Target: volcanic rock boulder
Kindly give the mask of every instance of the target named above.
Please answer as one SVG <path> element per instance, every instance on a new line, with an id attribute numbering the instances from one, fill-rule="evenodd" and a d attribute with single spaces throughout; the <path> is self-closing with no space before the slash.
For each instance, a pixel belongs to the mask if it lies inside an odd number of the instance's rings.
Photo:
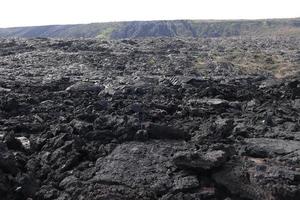
<path id="1" fill-rule="evenodd" d="M 97 172 L 91 181 L 95 184 L 104 185 L 110 185 L 109 189 L 105 191 L 99 191 L 99 196 L 100 199 L 114 195 L 123 193 L 124 188 L 127 191 L 122 198 L 125 199 L 132 197 L 134 199 L 155 199 L 161 197 L 164 199 L 169 199 L 181 193 L 182 196 L 188 195 L 190 199 L 197 196 L 206 196 L 200 193 L 201 186 L 196 175 L 185 173 L 187 172 L 177 171 L 177 167 L 172 163 L 172 155 L 179 151 L 187 150 L 188 146 L 185 145 L 184 142 L 166 142 L 157 140 L 143 143 L 137 142 L 124 143 L 120 145 L 109 155 L 103 158 L 99 158 L 96 163 Z M 132 194 L 125 194 L 129 192 Z"/>
<path id="2" fill-rule="evenodd" d="M 152 123 L 146 123 L 145 125 L 145 129 L 147 130 L 149 137 L 149 138 L 156 139 L 165 139 L 182 140 L 188 138 L 188 136 L 183 130 L 173 127 L 167 125 Z"/>
<path id="3" fill-rule="evenodd" d="M 175 165 L 181 168 L 198 170 L 199 171 L 211 170 L 212 169 L 220 166 L 226 162 L 227 156 L 225 152 L 221 150 L 214 150 L 216 151 L 205 152 L 207 153 L 195 152 L 180 152 L 174 155 L 173 161 Z"/>
<path id="4" fill-rule="evenodd" d="M 5 172 L 7 172 L 13 175 L 15 175 L 17 174 L 19 170 L 18 171 L 17 163 L 15 157 L 12 153 L 13 152 L 8 151 L 7 145 L 1 142 L 0 143 L 0 151 L 1 149 L 0 156 L 0 169 Z"/>
<path id="5" fill-rule="evenodd" d="M 96 83 L 88 82 L 78 82 L 72 85 L 67 88 L 66 87 L 66 91 L 73 92 L 99 92 L 104 89 L 104 87 Z"/>
<path id="6" fill-rule="evenodd" d="M 246 154 L 255 157 L 262 157 L 260 158 L 268 157 L 272 157 L 278 155 L 285 155 L 290 154 L 296 152 L 300 150 L 300 141 L 283 140 L 279 139 L 259 138 L 250 138 L 245 140 L 246 144 L 247 144 L 246 149 Z"/>
<path id="7" fill-rule="evenodd" d="M 298 199 L 300 193 L 299 192 L 299 178 L 300 172 L 292 169 L 287 169 L 286 167 L 278 166 L 274 165 L 274 163 L 258 159 L 247 158 L 243 161 L 233 161 L 225 165 L 223 170 L 216 172 L 213 176 L 216 182 L 217 183 L 227 188 L 233 195 L 237 195 L 244 198 L 253 199 L 276 199 L 280 200 L 289 199 L 295 200 Z"/>

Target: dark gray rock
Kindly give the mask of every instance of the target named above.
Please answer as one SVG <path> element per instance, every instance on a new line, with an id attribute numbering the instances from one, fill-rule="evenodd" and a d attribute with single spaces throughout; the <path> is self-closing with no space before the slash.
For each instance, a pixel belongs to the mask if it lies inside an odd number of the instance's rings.
<path id="1" fill-rule="evenodd" d="M 3 93 L 1 92 L 6 93 L 11 92 L 11 89 L 0 87 L 0 93 Z"/>
<path id="2" fill-rule="evenodd" d="M 299 199 L 300 126 L 299 121 L 299 78 L 298 74 L 300 39 L 282 37 L 246 38 L 240 37 L 223 39 L 172 39 L 164 38 L 128 41 L 81 40 L 31 39 L 0 39 L 0 199 L 12 200 L 35 199 L 39 200 L 68 199 L 114 200 L 203 199 L 244 199 Z M 149 32 L 160 32 L 155 29 L 173 29 L 162 25 Z M 267 61 L 272 51 L 274 66 Z M 202 33 L 209 36 L 216 33 Z M 172 33 L 180 31 L 174 29 Z"/>
<path id="3" fill-rule="evenodd" d="M 264 157 L 280 155 L 286 155 L 295 151 L 300 150 L 300 142 L 298 141 L 284 140 L 277 139 L 261 138 L 248 138 L 250 139 L 245 139 L 246 145 L 246 154 L 251 156 L 258 157 Z"/>
<path id="4" fill-rule="evenodd" d="M 212 151 L 204 153 L 202 152 L 180 152 L 175 154 L 173 160 L 174 163 L 177 167 L 185 169 L 191 169 L 201 171 L 210 170 L 214 168 L 218 167 L 225 163 L 227 159 L 227 156 L 225 152 L 221 150 L 215 150 L 217 151 Z"/>
<path id="5" fill-rule="evenodd" d="M 293 108 L 298 109 L 300 109 L 300 99 L 295 99 L 297 100 L 294 100 L 293 104 Z"/>
<path id="6" fill-rule="evenodd" d="M 178 129 L 167 125 L 152 123 L 146 123 L 144 126 L 148 133 L 149 137 L 149 138 L 156 139 L 171 139 L 178 140 L 187 139 L 188 137 L 184 130 Z"/>
<path id="7" fill-rule="evenodd" d="M 224 169 L 214 174 L 213 177 L 218 184 L 222 185 L 228 189 L 232 194 L 241 196 L 242 198 L 257 199 L 263 199 L 267 198 L 268 194 L 266 192 L 266 195 L 264 189 L 258 186 L 252 185 L 249 182 L 249 176 L 247 173 L 246 169 L 239 165 L 238 166 L 234 165 L 229 165 L 229 164 L 224 166 Z"/>
<path id="8" fill-rule="evenodd" d="M 78 184 L 78 178 L 75 178 L 77 177 L 70 175 L 72 176 L 69 176 L 65 178 L 60 182 L 59 187 L 63 189 L 66 189 L 72 187 L 76 187 Z"/>
<path id="9" fill-rule="evenodd" d="M 89 123 L 83 121 L 75 120 L 75 119 L 71 121 L 70 124 L 73 128 L 73 132 L 76 134 L 84 135 L 86 134 L 93 129 L 93 125 L 90 123 Z"/>
<path id="10" fill-rule="evenodd" d="M 149 138 L 147 130 L 145 130 L 141 129 L 143 130 L 138 130 L 135 135 L 135 139 L 142 141 L 145 141 Z"/>
<path id="11" fill-rule="evenodd" d="M 261 164 L 262 161 L 258 160 L 253 160 L 250 163 L 247 159 L 241 163 L 236 163 L 226 164 L 223 169 L 213 175 L 214 178 L 217 183 L 225 187 L 233 194 L 239 195 L 244 198 L 255 199 L 266 199 L 271 198 L 280 199 L 291 199 L 296 200 L 298 195 L 300 194 L 299 179 L 299 172 L 294 171 L 283 168 L 279 166 L 270 166 Z M 276 181 L 275 185 L 273 181 Z"/>
<path id="12" fill-rule="evenodd" d="M 178 178 L 175 178 L 174 185 L 174 190 L 178 192 L 179 191 L 186 191 L 201 187 L 200 186 L 199 183 L 199 182 L 196 176 L 182 176 L 184 177 L 179 176 Z"/>
<path id="13" fill-rule="evenodd" d="M 213 124 L 210 129 L 216 136 L 217 137 L 225 138 L 231 135 L 234 127 L 234 121 L 231 119 L 229 119 L 217 118 Z"/>
<path id="14" fill-rule="evenodd" d="M 27 174 L 23 174 L 21 175 L 19 174 L 16 179 L 17 179 L 17 183 L 18 185 L 16 190 L 20 193 L 25 197 L 29 197 L 33 198 L 35 196 L 35 192 L 36 192 L 38 188 L 38 184 L 36 182 L 31 176 Z"/>
<path id="15" fill-rule="evenodd" d="M 96 183 L 101 184 L 109 184 L 112 188 L 116 186 L 123 186 L 140 191 L 149 192 L 149 194 L 160 194 L 165 193 L 172 189 L 175 191 L 179 190 L 183 191 L 195 188 L 199 185 L 196 176 L 185 176 L 187 177 L 177 176 L 175 182 L 172 174 L 176 167 L 172 163 L 171 155 L 177 151 L 186 147 L 183 142 L 170 142 L 154 141 L 152 142 L 147 142 L 143 143 L 137 142 L 133 142 L 120 145 L 114 149 L 114 151 L 108 156 L 104 158 L 99 158 L 96 163 L 97 171 L 95 176 L 92 180 Z"/>
<path id="16" fill-rule="evenodd" d="M 87 82 L 78 82 L 73 85 L 72 85 L 67 88 L 66 87 L 66 91 L 73 92 L 99 92 L 105 88 L 101 85 L 97 83 Z"/>
<path id="17" fill-rule="evenodd" d="M 7 146 L 10 149 L 17 150 L 21 151 L 24 150 L 23 144 L 22 144 L 20 140 L 16 139 L 13 133 L 7 133 L 4 137 L 4 142 Z"/>
<path id="18" fill-rule="evenodd" d="M 16 175 L 18 172 L 19 171 L 15 157 L 12 152 L 8 151 L 7 147 L 4 143 L 0 142 L 0 169 L 5 172 L 7 173 L 11 173 L 12 175 Z"/>

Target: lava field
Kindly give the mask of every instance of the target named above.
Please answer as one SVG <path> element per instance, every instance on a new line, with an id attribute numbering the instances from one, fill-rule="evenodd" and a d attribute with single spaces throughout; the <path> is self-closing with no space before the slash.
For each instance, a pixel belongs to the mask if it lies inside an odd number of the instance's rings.
<path id="1" fill-rule="evenodd" d="M 295 39 L 269 38 L 169 39 L 165 38 L 134 40 L 65 40 L 39 38 L 35 39 L 0 39 L 0 199 L 7 200 L 128 200 L 298 200 L 300 196 L 300 78 L 299 74 L 300 56 L 300 41 Z"/>

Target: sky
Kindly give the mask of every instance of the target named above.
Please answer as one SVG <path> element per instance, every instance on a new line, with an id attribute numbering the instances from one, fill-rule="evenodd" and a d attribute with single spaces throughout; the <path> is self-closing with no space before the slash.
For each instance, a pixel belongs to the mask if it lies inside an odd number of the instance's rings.
<path id="1" fill-rule="evenodd" d="M 39 25 L 62 24 L 71 24 L 101 22 L 122 21 L 141 20 L 160 20 L 183 19 L 253 19 L 276 18 L 287 18 L 300 17 L 300 0 L 0 0 L 0 27 L 32 26 Z"/>

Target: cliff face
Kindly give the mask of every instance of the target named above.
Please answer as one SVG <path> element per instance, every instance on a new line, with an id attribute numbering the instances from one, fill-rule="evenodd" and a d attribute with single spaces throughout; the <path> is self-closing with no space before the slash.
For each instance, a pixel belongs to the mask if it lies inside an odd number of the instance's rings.
<path id="1" fill-rule="evenodd" d="M 195 29 L 189 21 L 181 20 L 183 21 L 164 21 L 142 22 L 132 22 L 124 24 L 120 29 L 116 29 L 116 30 L 112 32 L 111 37 L 114 38 L 118 39 L 123 38 L 133 38 L 156 37 L 174 37 L 178 36 L 185 37 L 196 37 L 197 35 L 195 31 Z"/>
<path id="2" fill-rule="evenodd" d="M 258 20 L 212 21 L 186 20 L 160 21 L 138 21 L 126 22 L 104 23 L 85 24 L 73 25 L 57 25 L 49 26 L 27 27 L 0 29 L 0 37 L 23 37 L 27 38 L 38 37 L 67 38 L 96 38 L 115 39 L 134 38 L 157 37 L 220 37 L 243 36 L 268 36 L 272 35 L 276 36 L 280 35 L 289 36 L 300 36 L 300 19 L 296 19 Z"/>

